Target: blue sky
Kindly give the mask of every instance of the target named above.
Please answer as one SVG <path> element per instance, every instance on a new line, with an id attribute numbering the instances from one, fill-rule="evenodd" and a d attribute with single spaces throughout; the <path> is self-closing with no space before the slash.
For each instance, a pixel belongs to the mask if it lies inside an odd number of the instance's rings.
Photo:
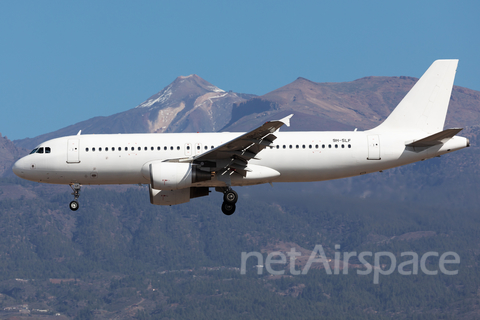
<path id="1" fill-rule="evenodd" d="M 3 1 L 0 5 L 0 132 L 11 139 L 37 136 L 95 116 L 106 116 L 133 108 L 166 86 L 178 76 L 196 74 L 222 89 L 261 95 L 287 84 L 301 76 L 316 82 L 344 82 L 367 76 L 421 76 L 433 61 L 440 58 L 460 58 L 455 84 L 480 91 L 480 18 L 480 1 L 193 1 Z"/>

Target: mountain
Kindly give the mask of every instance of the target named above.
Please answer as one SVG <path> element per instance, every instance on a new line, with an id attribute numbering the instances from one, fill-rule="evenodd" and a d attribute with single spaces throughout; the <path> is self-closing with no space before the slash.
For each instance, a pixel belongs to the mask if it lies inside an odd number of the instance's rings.
<path id="1" fill-rule="evenodd" d="M 77 134 L 81 129 L 83 134 L 96 133 L 151 133 L 174 132 L 208 132 L 217 131 L 223 127 L 230 121 L 233 104 L 245 101 L 255 95 L 229 92 L 220 89 L 196 75 L 180 76 L 168 86 L 139 105 L 135 108 L 106 117 L 95 117 L 55 131 L 35 137 L 14 141 L 19 146 L 30 149 L 44 141 L 58 137 Z"/>
<path id="2" fill-rule="evenodd" d="M 266 94 L 234 105 L 231 122 L 224 128 L 231 131 L 250 129 L 267 120 L 280 118 L 291 113 L 295 114 L 291 121 L 291 127 L 282 130 L 300 131 L 307 130 L 315 130 L 319 131 L 332 130 L 370 129 L 380 124 L 391 112 L 417 81 L 417 78 L 401 76 L 402 77 L 366 77 L 351 82 L 335 83 L 317 83 L 303 78 L 299 78 L 293 82 Z M 480 124 L 480 92 L 460 87 L 454 86 L 446 123 L 446 127 L 461 127 Z"/>
<path id="3" fill-rule="evenodd" d="M 291 127 L 281 129 L 288 131 L 297 131 L 314 130 L 318 131 L 337 130 L 370 129 L 381 123 L 390 113 L 412 87 L 418 79 L 410 77 L 367 77 L 349 82 L 335 83 L 317 83 L 300 77 L 291 83 L 264 95 L 258 96 L 224 91 L 196 75 L 179 77 L 164 89 L 149 98 L 135 108 L 106 117 L 96 117 L 41 136 L 14 141 L 16 145 L 30 150 L 42 141 L 57 137 L 76 134 L 80 130 L 84 133 L 127 133 L 182 132 L 246 131 L 256 127 L 265 121 L 278 119 L 292 113 Z M 454 85 L 445 127 L 462 127 L 480 124 L 480 92 Z"/>

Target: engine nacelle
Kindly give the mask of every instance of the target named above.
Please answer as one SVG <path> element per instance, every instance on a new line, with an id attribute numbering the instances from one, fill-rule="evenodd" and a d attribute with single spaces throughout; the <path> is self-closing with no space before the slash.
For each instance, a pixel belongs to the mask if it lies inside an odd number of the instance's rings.
<path id="1" fill-rule="evenodd" d="M 153 189 L 149 185 L 150 202 L 155 205 L 175 205 L 183 203 L 189 202 L 191 198 L 206 196 L 209 194 L 209 187 L 187 188 L 176 190 L 161 190 Z"/>
<path id="2" fill-rule="evenodd" d="M 151 162 L 149 166 L 150 184 L 152 189 L 163 190 L 178 190 L 188 188 L 194 183 L 204 181 L 210 180 L 211 176 L 210 172 L 206 172 L 198 169 L 190 163 L 158 162 Z"/>

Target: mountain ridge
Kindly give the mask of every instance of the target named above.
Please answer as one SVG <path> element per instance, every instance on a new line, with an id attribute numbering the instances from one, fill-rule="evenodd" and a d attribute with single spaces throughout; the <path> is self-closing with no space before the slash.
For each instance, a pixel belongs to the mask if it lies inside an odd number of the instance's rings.
<path id="1" fill-rule="evenodd" d="M 81 129 L 83 134 L 94 133 L 152 133 L 177 132 L 248 131 L 267 121 L 279 119 L 293 112 L 291 127 L 282 129 L 286 131 L 330 131 L 359 129 L 363 130 L 372 128 L 380 124 L 391 112 L 419 79 L 405 76 L 395 77 L 370 76 L 347 82 L 331 82 L 319 83 L 300 77 L 288 84 L 261 96 L 225 91 L 194 74 L 187 76 L 180 76 L 167 86 L 134 108 L 108 116 L 96 117 L 68 126 L 59 130 L 34 137 L 13 141 L 18 146 L 29 150 L 42 142 L 57 137 L 77 134 Z M 454 85 L 445 127 L 461 127 L 480 124 L 480 92 Z"/>
<path id="2" fill-rule="evenodd" d="M 227 92 L 215 86 L 196 75 L 177 77 L 172 83 L 134 108 L 108 116 L 95 117 L 52 132 L 46 133 L 33 138 L 14 140 L 17 145 L 30 149 L 43 141 L 59 137 L 77 134 L 81 129 L 83 134 L 128 133 L 152 133 L 175 132 L 210 132 L 220 130 L 230 119 L 231 109 L 234 103 L 244 101 L 255 95 Z"/>

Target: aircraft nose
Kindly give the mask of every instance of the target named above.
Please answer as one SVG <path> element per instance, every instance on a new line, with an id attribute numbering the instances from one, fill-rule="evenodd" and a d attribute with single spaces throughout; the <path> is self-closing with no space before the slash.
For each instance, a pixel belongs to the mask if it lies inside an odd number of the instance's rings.
<path id="1" fill-rule="evenodd" d="M 22 163 L 23 162 L 22 159 L 20 159 L 16 161 L 12 168 L 13 173 L 19 177 L 23 178 L 24 174 L 24 169 Z"/>

